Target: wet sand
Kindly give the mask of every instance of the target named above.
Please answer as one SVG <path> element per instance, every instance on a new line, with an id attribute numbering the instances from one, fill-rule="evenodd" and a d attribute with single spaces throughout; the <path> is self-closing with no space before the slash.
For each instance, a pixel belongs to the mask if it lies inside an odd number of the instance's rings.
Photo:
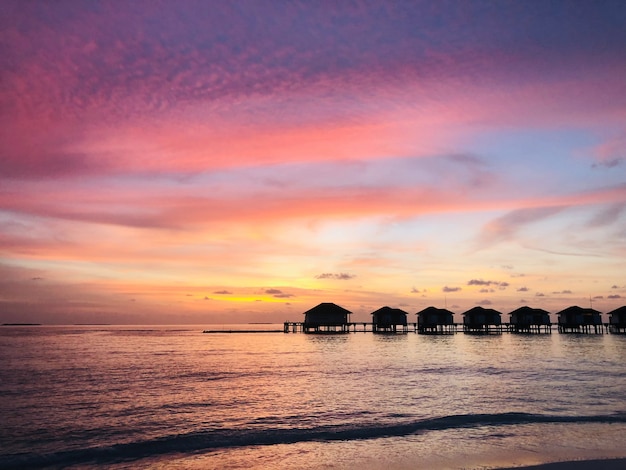
<path id="1" fill-rule="evenodd" d="M 626 458 L 620 458 L 618 459 L 604 459 L 586 460 L 559 462 L 538 465 L 519 467 L 512 467 L 500 470 L 524 469 L 535 470 L 621 470 L 626 469 Z"/>

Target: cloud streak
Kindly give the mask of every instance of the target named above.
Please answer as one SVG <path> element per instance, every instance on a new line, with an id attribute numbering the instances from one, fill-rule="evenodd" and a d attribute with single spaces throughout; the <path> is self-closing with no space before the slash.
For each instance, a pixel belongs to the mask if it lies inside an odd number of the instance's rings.
<path id="1" fill-rule="evenodd" d="M 323 273 L 316 276 L 314 277 L 317 279 L 324 279 L 345 280 L 349 280 L 355 278 L 356 276 L 352 274 L 346 273 Z"/>

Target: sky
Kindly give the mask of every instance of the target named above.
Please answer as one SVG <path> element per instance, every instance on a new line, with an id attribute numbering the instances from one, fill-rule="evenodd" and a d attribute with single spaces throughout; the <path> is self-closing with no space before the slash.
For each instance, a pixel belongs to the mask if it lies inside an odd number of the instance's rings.
<path id="1" fill-rule="evenodd" d="M 334 302 L 350 310 L 354 321 L 367 321 L 371 312 L 387 304 L 413 314 L 428 306 L 446 307 L 458 314 L 479 304 L 507 313 L 524 304 L 556 312 L 571 305 L 591 306 L 605 313 L 626 304 L 626 5 L 623 1 L 272 1 L 4 1 L 0 2 L 0 322 L 155 324 L 301 321 L 303 312 L 321 302 Z"/>

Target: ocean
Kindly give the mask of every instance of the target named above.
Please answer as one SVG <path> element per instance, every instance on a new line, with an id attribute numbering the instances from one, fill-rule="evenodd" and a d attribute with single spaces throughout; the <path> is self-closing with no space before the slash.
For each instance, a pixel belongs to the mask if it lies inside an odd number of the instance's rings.
<path id="1" fill-rule="evenodd" d="M 207 325 L 192 326 L 5 326 L 0 329 L 0 468 L 221 468 L 325 469 L 498 468 L 564 460 L 626 456 L 626 335 L 593 335 L 535 334 L 441 335 L 351 333 L 336 335 L 309 335 L 301 333 L 202 333 Z M 281 329 L 283 325 L 221 325 L 212 329 Z"/>

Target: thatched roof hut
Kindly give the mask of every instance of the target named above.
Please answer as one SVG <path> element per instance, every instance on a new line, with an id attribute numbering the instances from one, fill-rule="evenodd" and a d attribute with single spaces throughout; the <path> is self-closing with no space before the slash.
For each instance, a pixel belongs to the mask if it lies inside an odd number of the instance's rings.
<path id="1" fill-rule="evenodd" d="M 403 331 L 407 332 L 407 317 L 408 313 L 398 308 L 393 308 L 386 306 L 372 312 L 373 319 L 372 317 L 373 331 L 376 332 L 397 332 L 397 326 L 403 326 Z"/>
<path id="2" fill-rule="evenodd" d="M 327 302 L 320 304 L 305 312 L 304 311 L 305 319 L 303 326 L 304 332 L 348 332 L 349 316 L 351 312 L 333 303 Z"/>
<path id="3" fill-rule="evenodd" d="M 501 313 L 493 309 L 485 308 L 481 306 L 477 306 L 463 313 L 463 321 L 464 331 L 469 332 L 478 332 L 501 331 Z"/>
<path id="4" fill-rule="evenodd" d="M 558 324 L 559 332 L 565 333 L 572 332 L 578 332 L 587 333 L 591 332 L 591 328 L 593 328 L 595 333 L 602 332 L 602 321 L 600 312 L 591 308 L 584 308 L 577 306 L 571 306 L 557 313 L 558 317 Z"/>
<path id="5" fill-rule="evenodd" d="M 547 332 L 551 332 L 551 324 L 550 315 L 548 311 L 542 309 L 534 308 L 527 306 L 523 306 L 509 313 L 512 331 L 517 332 L 541 332 L 542 329 Z"/>
<path id="6" fill-rule="evenodd" d="M 417 317 L 418 331 L 420 333 L 443 333 L 454 332 L 454 319 L 453 312 L 446 309 L 437 308 L 433 306 L 429 306 L 423 310 L 416 313 Z"/>

